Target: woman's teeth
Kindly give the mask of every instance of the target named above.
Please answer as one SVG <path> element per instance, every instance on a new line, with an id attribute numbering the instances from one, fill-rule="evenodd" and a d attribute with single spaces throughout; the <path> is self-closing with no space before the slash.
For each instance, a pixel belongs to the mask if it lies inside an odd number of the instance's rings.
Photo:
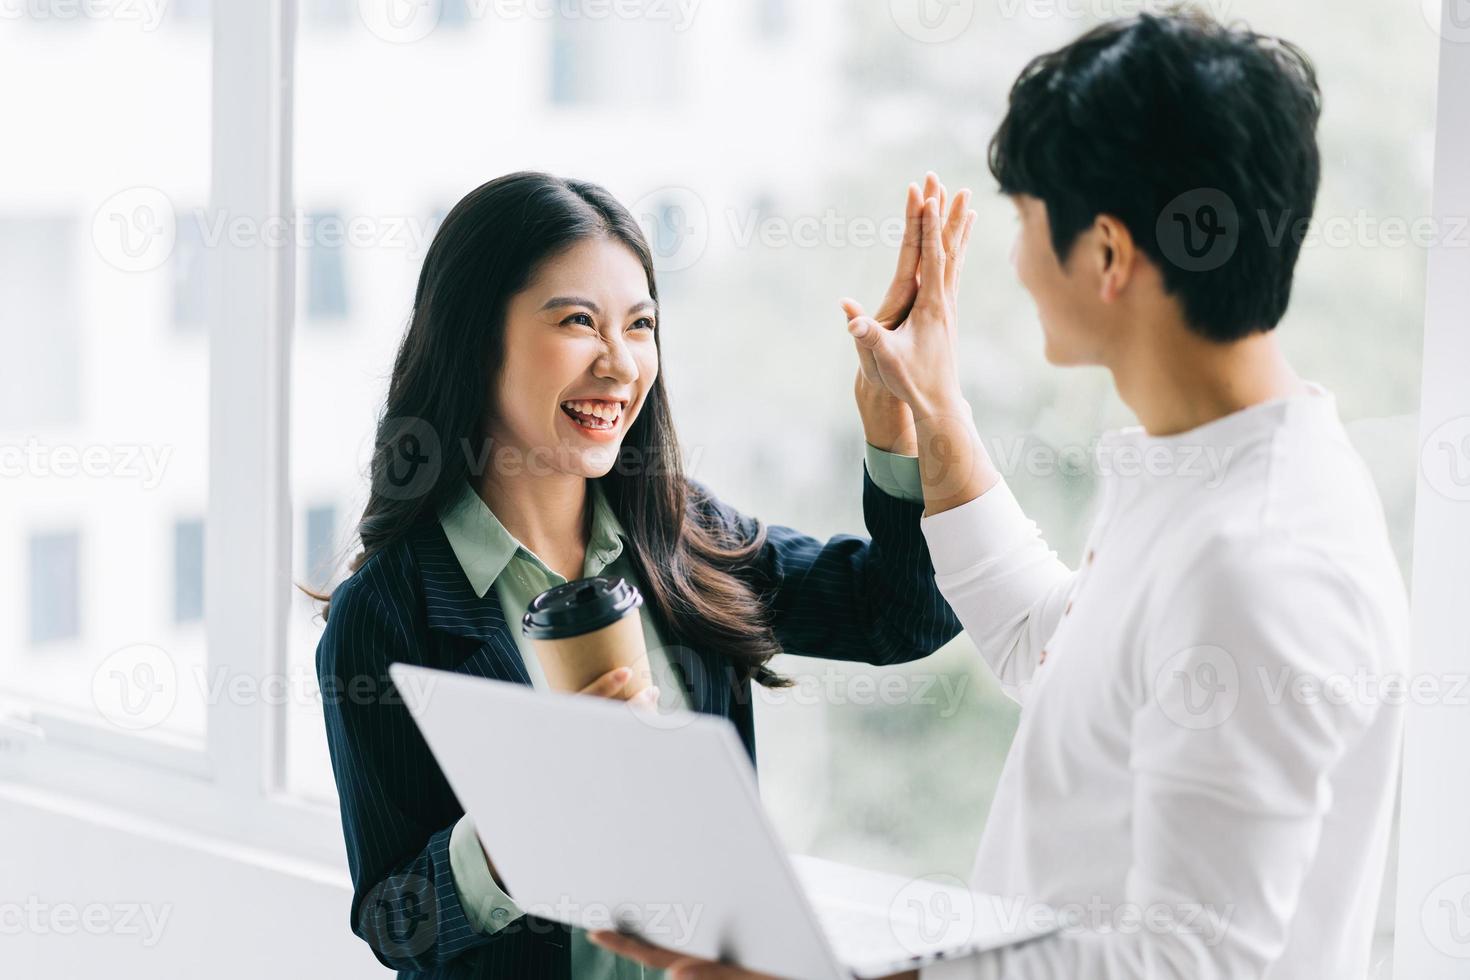
<path id="1" fill-rule="evenodd" d="M 621 405 L 616 403 L 588 401 L 568 401 L 561 404 L 561 408 L 578 424 L 590 429 L 609 429 L 614 428 L 621 414 Z"/>

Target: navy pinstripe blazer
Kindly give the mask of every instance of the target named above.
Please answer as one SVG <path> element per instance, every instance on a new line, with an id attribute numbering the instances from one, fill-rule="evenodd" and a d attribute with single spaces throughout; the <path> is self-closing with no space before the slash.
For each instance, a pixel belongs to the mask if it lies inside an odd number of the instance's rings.
<path id="1" fill-rule="evenodd" d="M 494 589 L 476 597 L 436 521 L 376 554 L 336 590 L 316 655 L 354 893 L 350 925 L 384 964 L 410 977 L 566 980 L 570 975 L 569 935 L 564 926 L 527 915 L 491 936 L 475 930 L 458 898 L 448 855 L 452 827 L 464 813 L 386 674 L 389 663 L 403 662 L 521 683 L 530 682 Z M 878 489 L 864 473 L 865 521 L 873 539 L 840 534 L 824 543 L 785 527 L 770 526 L 765 546 L 745 574 L 767 602 L 776 636 L 786 652 L 877 664 L 899 663 L 925 657 L 957 634 L 961 626 L 938 590 L 919 523 L 923 505 L 898 500 Z M 690 689 L 692 710 L 730 718 L 754 761 L 755 748 L 750 687 L 728 665 L 684 646 L 658 624 Z M 756 523 L 710 497 L 691 495 L 706 516 L 751 536 Z"/>

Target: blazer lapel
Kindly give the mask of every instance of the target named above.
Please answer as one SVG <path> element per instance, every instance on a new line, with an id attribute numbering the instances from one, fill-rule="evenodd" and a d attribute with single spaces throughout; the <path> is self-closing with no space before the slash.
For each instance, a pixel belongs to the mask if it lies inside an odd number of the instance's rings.
<path id="1" fill-rule="evenodd" d="M 518 647 L 509 631 L 497 592 L 492 586 L 483 598 L 475 595 L 439 524 L 435 522 L 416 532 L 413 544 L 423 582 L 427 623 L 430 629 L 479 641 L 481 648 L 461 663 L 449 665 L 453 669 L 486 677 L 531 685 Z"/>

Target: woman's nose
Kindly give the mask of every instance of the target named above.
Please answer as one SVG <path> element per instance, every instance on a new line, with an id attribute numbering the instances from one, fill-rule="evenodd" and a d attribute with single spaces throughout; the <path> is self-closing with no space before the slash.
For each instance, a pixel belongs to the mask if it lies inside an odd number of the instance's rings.
<path id="1" fill-rule="evenodd" d="M 598 376 L 625 383 L 636 380 L 639 374 L 636 362 L 626 344 L 619 340 L 613 340 L 606 343 L 602 354 L 594 364 L 594 371 Z"/>

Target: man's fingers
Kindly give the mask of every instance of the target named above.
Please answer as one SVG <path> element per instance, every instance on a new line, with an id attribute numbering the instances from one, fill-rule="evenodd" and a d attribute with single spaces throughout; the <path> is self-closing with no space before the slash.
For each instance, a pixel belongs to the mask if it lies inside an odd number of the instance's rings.
<path id="1" fill-rule="evenodd" d="M 763 974 L 758 974 L 738 968 L 715 963 L 701 962 L 693 962 L 689 965 L 678 965 L 669 974 L 670 980 L 775 980 Z"/>
<path id="2" fill-rule="evenodd" d="M 950 252 L 949 265 L 946 270 L 946 284 L 949 291 L 953 293 L 957 285 L 959 277 L 964 265 L 967 254 L 971 233 L 978 217 L 977 212 L 971 210 L 965 212 L 963 221 L 959 231 L 956 245 Z"/>
<path id="3" fill-rule="evenodd" d="M 861 305 L 854 300 L 846 299 L 841 304 L 849 319 L 848 330 L 854 337 L 861 370 L 865 379 L 870 383 L 881 385 L 882 383 L 876 360 L 871 348 L 858 339 L 857 332 L 865 333 L 876 326 L 880 330 L 884 329 L 883 325 L 873 319 L 864 315 Z M 853 325 L 860 320 L 864 322 L 858 327 Z M 875 338 L 881 342 L 881 337 Z"/>
<path id="4" fill-rule="evenodd" d="M 941 212 L 945 215 L 943 239 L 945 251 L 952 258 L 958 245 L 964 222 L 969 212 L 968 207 L 971 196 L 969 189 L 962 189 L 956 196 L 951 207 L 948 212 Z"/>
<path id="5" fill-rule="evenodd" d="M 865 348 L 870 351 L 880 349 L 885 344 L 889 331 L 878 321 L 870 317 L 860 316 L 848 322 L 848 330 L 860 347 Z"/>
<path id="6" fill-rule="evenodd" d="M 931 300 L 941 300 L 945 280 L 946 256 L 943 248 L 941 222 L 937 199 L 930 198 L 924 206 L 923 249 L 920 270 L 920 299 L 927 297 Z"/>
<path id="7" fill-rule="evenodd" d="M 873 348 L 865 346 L 862 342 L 855 339 L 855 348 L 859 359 L 860 369 L 866 381 L 871 384 L 883 386 L 882 378 Z"/>
<path id="8" fill-rule="evenodd" d="M 588 938 L 595 944 L 633 961 L 657 969 L 670 971 L 670 976 L 679 980 L 775 980 L 769 977 L 735 967 L 690 957 L 651 945 L 635 938 L 611 931 L 600 930 L 588 933 Z"/>

